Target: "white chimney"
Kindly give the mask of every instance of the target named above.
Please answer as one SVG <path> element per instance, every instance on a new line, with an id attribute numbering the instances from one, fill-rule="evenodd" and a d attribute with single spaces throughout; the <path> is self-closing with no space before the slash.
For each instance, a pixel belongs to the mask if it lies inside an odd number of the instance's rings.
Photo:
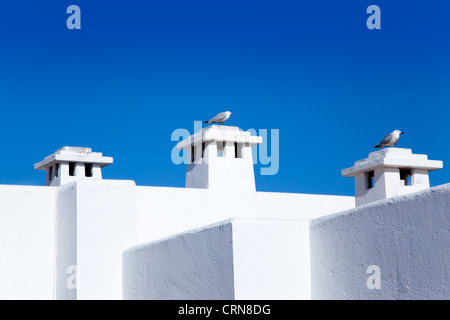
<path id="1" fill-rule="evenodd" d="M 92 152 L 91 148 L 74 147 L 65 146 L 46 158 L 42 161 L 33 165 L 36 170 L 47 170 L 46 181 L 46 186 L 58 186 L 80 179 L 102 179 L 101 168 L 110 164 L 113 162 L 113 158 L 109 157 L 103 157 L 101 152 Z"/>
<path id="2" fill-rule="evenodd" d="M 368 158 L 355 162 L 353 167 L 342 170 L 342 177 L 355 177 L 355 203 L 357 207 L 375 201 L 418 191 L 430 187 L 428 172 L 439 169 L 443 167 L 443 161 L 429 160 L 427 155 L 416 154 L 412 154 L 411 149 L 395 148 L 390 147 L 370 153 Z"/>
<path id="3" fill-rule="evenodd" d="M 197 133 L 178 143 L 177 145 L 178 149 L 184 149 L 188 151 L 188 162 L 186 174 L 186 188 L 231 189 L 237 191 L 256 191 L 253 166 L 252 151 L 252 146 L 262 143 L 262 137 L 257 136 L 253 136 L 248 132 L 240 131 L 238 127 L 225 126 L 219 125 L 213 125 L 202 129 Z"/>

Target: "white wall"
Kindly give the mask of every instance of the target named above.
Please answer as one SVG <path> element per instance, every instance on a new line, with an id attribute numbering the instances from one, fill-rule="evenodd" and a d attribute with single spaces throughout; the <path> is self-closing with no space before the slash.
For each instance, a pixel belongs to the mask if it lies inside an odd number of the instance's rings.
<path id="1" fill-rule="evenodd" d="M 233 256 L 235 299 L 241 300 L 290 299 L 311 299 L 311 278 L 309 228 L 309 221 L 301 220 L 249 219 L 233 219 Z"/>
<path id="2" fill-rule="evenodd" d="M 136 244 L 136 233 L 137 227 L 136 222 L 136 187 L 134 181 L 120 180 L 80 180 L 75 182 L 77 190 L 76 210 L 77 214 L 77 232 L 76 236 L 77 248 L 77 262 L 79 273 L 79 285 L 77 289 L 77 299 L 122 299 L 122 252 L 127 247 Z"/>
<path id="3" fill-rule="evenodd" d="M 57 299 L 122 299 L 122 253 L 123 249 L 136 243 L 136 234 L 137 230 L 136 219 L 136 187 L 134 181 L 102 180 L 79 180 L 60 187 L 58 194 L 58 234 Z M 67 281 L 75 272 L 68 273 L 67 267 L 77 265 L 76 281 L 76 290 L 67 287 Z"/>
<path id="4" fill-rule="evenodd" d="M 183 233 L 161 241 L 156 241 L 139 247 L 139 257 L 131 247 L 128 254 L 133 257 L 123 263 L 131 263 L 126 271 L 128 297 L 174 298 L 172 288 L 162 295 L 165 283 L 149 283 L 152 274 L 165 274 L 165 270 L 172 270 L 165 280 L 173 288 L 179 288 L 182 299 L 211 298 L 211 290 L 192 293 L 185 288 L 185 284 L 197 281 L 210 281 L 200 277 L 204 272 L 202 265 L 218 259 L 217 254 L 222 260 L 232 254 L 234 291 L 233 298 L 239 299 L 447 299 L 450 295 L 450 252 L 448 248 L 450 241 L 450 184 L 380 201 L 356 208 L 316 218 L 311 221 L 282 219 L 231 219 L 232 237 L 232 251 L 224 249 L 217 236 L 217 229 L 220 224 Z M 369 266 L 380 267 L 381 286 L 380 290 L 367 288 L 367 281 L 372 274 L 366 273 Z M 183 224 L 193 219 L 202 220 L 187 204 L 184 208 L 189 214 Z M 176 276 L 179 266 L 186 266 L 181 275 L 189 274 L 197 280 Z M 173 206 L 166 204 L 164 213 L 169 213 Z M 217 252 L 205 250 L 206 245 L 216 248 Z M 158 250 L 159 259 L 153 259 L 153 250 Z M 204 237 L 205 230 L 212 232 L 208 237 Z M 210 207 L 210 212 L 217 213 L 215 207 Z M 219 293 L 223 285 L 217 287 Z M 190 254 L 199 251 L 200 255 Z M 147 268 L 152 265 L 151 272 Z"/>
<path id="5" fill-rule="evenodd" d="M 233 252 L 231 223 L 230 221 L 177 235 L 172 237 L 130 248 L 124 252 L 123 263 L 123 299 L 233 299 L 234 295 L 233 274 Z"/>
<path id="6" fill-rule="evenodd" d="M 124 292 L 126 298 L 201 299 L 447 299 L 450 295 L 450 250 L 450 184 L 353 208 L 354 197 L 272 193 L 222 193 L 199 189 L 148 187 L 136 187 L 133 181 L 99 180 L 80 180 L 61 187 L 0 186 L 0 255 L 0 299 L 121 299 Z M 370 275 L 365 272 L 370 265 L 379 266 L 381 271 L 381 289 L 369 290 L 365 284 Z M 79 266 L 78 290 L 67 290 L 68 265 Z M 124 256 L 128 260 L 122 264 L 122 249 L 150 240 L 154 241 L 129 249 Z"/>
<path id="7" fill-rule="evenodd" d="M 299 220 L 243 219 L 232 219 L 176 235 L 171 237 L 130 248 L 124 252 L 123 283 L 124 299 L 302 299 L 310 299 L 311 281 L 309 250 L 309 222 Z"/>
<path id="8" fill-rule="evenodd" d="M 134 181 L 100 180 L 78 180 L 59 187 L 0 186 L 0 240 L 4 245 L 0 249 L 6 262 L 0 265 L 0 297 L 75 299 L 122 299 L 122 249 L 147 241 L 159 239 L 181 232 L 236 217 L 284 219 L 307 219 L 353 206 L 353 197 L 326 196 L 253 192 L 236 192 L 222 193 L 208 190 L 196 189 L 153 187 L 136 187 Z M 77 288 L 68 288 L 68 281 L 73 277 L 77 277 Z M 76 274 L 73 268 L 78 268 Z"/>
<path id="9" fill-rule="evenodd" d="M 448 299 L 450 295 L 450 275 L 449 271 L 450 261 L 450 183 L 419 192 L 380 201 L 311 221 L 311 234 L 312 296 L 315 299 Z M 372 265 L 380 267 L 381 289 L 368 289 L 366 282 L 371 274 L 366 274 L 367 268 Z"/>
<path id="10" fill-rule="evenodd" d="M 56 239 L 56 299 L 61 300 L 73 300 L 77 299 L 77 291 L 75 286 L 77 278 L 76 270 L 72 267 L 77 265 L 77 192 L 76 183 L 69 183 L 58 188 L 57 198 Z M 70 285 L 67 284 L 69 281 Z"/>
<path id="11" fill-rule="evenodd" d="M 54 299 L 55 257 L 55 219 L 56 211 L 55 204 L 57 188 L 50 187 L 20 186 L 0 185 L 0 254 L 1 258 L 0 267 L 0 299 Z"/>
<path id="12" fill-rule="evenodd" d="M 231 190 L 226 193 L 203 189 L 185 188 L 147 187 L 137 186 L 138 229 L 138 242 L 150 241 L 170 236 L 177 233 L 236 217 L 245 218 L 299 219 L 310 219 L 355 207 L 354 206 L 354 197 L 319 195 L 258 192 L 235 192 Z"/>

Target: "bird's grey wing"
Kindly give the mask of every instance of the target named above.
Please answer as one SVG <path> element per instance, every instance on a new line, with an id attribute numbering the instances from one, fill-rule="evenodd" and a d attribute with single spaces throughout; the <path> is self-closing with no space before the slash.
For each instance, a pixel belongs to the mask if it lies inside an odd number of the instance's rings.
<path id="1" fill-rule="evenodd" d="M 209 120 L 211 122 L 215 122 L 224 120 L 226 116 L 225 113 L 220 113 L 218 114 Z"/>
<path id="2" fill-rule="evenodd" d="M 392 134 L 389 134 L 387 135 L 381 140 L 379 144 L 382 145 L 388 144 L 393 138 Z"/>

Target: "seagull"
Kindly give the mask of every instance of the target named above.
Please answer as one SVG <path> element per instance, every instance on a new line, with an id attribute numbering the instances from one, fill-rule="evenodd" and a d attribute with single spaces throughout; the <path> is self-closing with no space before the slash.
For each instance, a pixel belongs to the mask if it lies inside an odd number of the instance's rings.
<path id="1" fill-rule="evenodd" d="M 224 122 L 230 118 L 230 115 L 234 114 L 229 111 L 227 111 L 218 114 L 209 120 L 207 121 L 202 122 L 205 123 L 221 123 L 223 126 L 223 122 Z"/>
<path id="2" fill-rule="evenodd" d="M 398 142 L 400 135 L 405 133 L 399 130 L 394 130 L 394 131 L 390 133 L 383 138 L 378 145 L 372 146 L 375 148 L 382 148 L 388 146 L 394 146 Z"/>

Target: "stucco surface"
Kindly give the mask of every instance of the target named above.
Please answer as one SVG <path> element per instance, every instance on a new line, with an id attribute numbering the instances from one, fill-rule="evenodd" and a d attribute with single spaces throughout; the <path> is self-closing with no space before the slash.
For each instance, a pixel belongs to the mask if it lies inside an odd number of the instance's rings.
<path id="1" fill-rule="evenodd" d="M 360 207 L 313 220 L 311 224 L 311 246 L 312 298 L 319 299 L 450 299 L 450 183 L 415 193 L 375 202 Z M 380 267 L 381 289 L 368 289 L 366 282 L 370 274 L 365 273 L 371 264 Z"/>

